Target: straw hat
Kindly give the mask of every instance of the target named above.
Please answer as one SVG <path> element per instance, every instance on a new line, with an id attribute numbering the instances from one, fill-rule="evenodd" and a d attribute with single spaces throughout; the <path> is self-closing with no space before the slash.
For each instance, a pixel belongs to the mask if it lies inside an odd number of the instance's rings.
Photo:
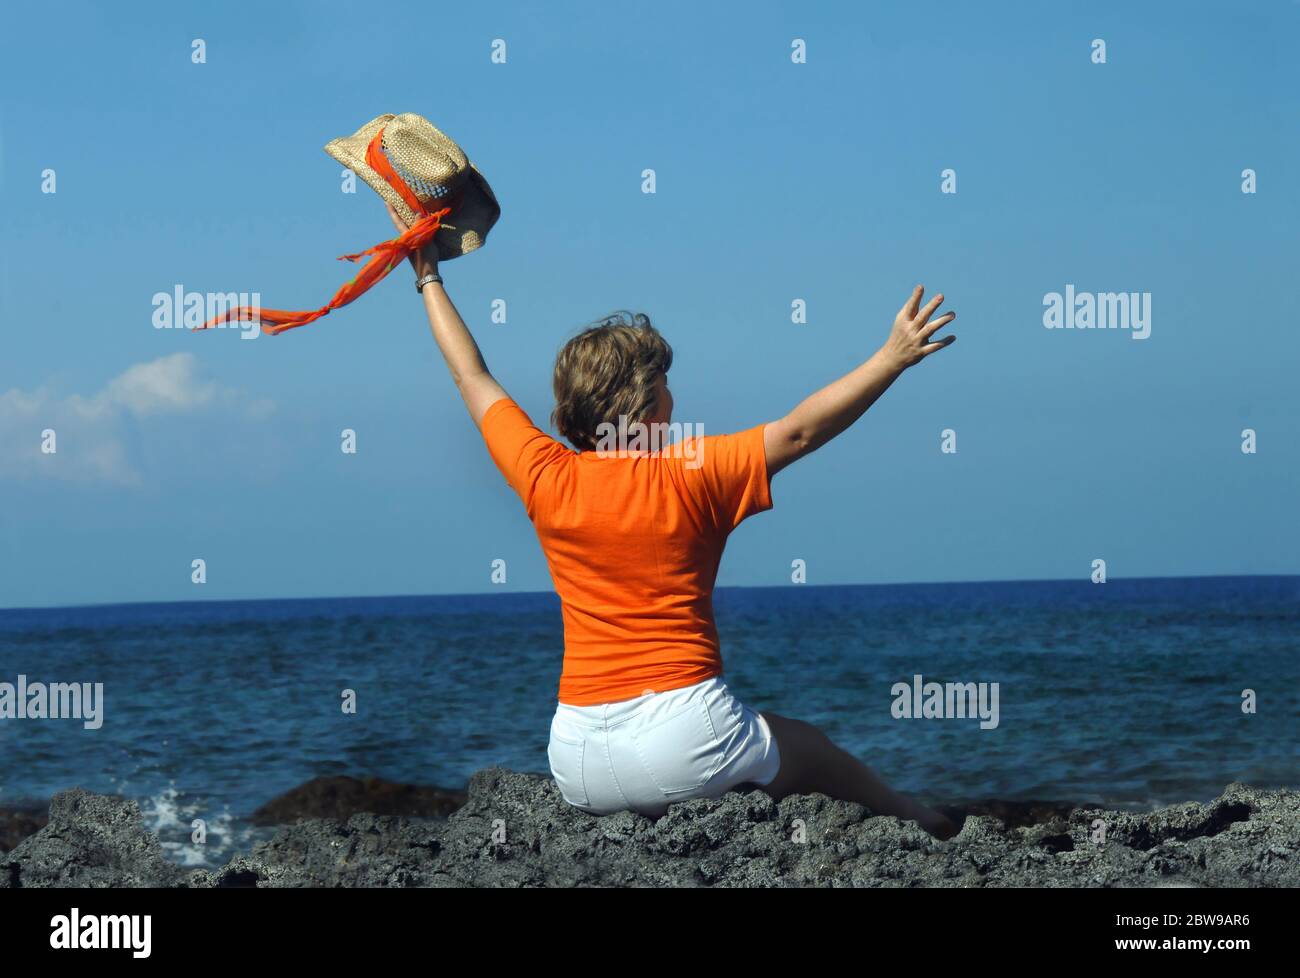
<path id="1" fill-rule="evenodd" d="M 433 237 L 441 261 L 481 248 L 501 209 L 488 183 L 455 142 L 417 113 L 396 114 L 384 114 L 370 121 L 351 136 L 336 138 L 323 147 L 328 154 L 358 175 L 400 214 L 408 224 L 414 224 L 429 211 L 447 207 L 453 208 Z M 389 169 L 398 179 L 392 181 L 379 171 Z M 370 146 L 382 129 L 382 137 L 375 147 Z"/>

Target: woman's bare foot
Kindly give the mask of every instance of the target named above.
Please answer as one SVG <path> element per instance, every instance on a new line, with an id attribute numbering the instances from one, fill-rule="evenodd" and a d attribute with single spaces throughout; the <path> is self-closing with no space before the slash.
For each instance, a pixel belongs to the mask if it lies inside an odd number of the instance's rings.
<path id="1" fill-rule="evenodd" d="M 941 841 L 952 839 L 962 828 L 961 823 L 955 822 L 942 812 L 935 812 L 935 809 L 930 808 L 915 801 L 919 812 L 914 815 L 918 825 Z M 967 821 L 963 817 L 962 822 Z"/>
<path id="2" fill-rule="evenodd" d="M 932 810 L 928 810 L 927 814 L 917 820 L 923 829 L 936 838 L 942 841 L 950 839 L 960 832 L 961 826 L 943 814 Z"/>

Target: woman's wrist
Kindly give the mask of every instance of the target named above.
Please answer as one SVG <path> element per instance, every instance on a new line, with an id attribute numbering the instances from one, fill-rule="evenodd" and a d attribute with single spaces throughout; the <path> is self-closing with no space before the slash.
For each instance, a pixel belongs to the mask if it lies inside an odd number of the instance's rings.
<path id="1" fill-rule="evenodd" d="M 876 352 L 873 358 L 890 372 L 900 376 L 907 369 L 909 365 L 898 357 L 891 349 L 888 342 Z"/>

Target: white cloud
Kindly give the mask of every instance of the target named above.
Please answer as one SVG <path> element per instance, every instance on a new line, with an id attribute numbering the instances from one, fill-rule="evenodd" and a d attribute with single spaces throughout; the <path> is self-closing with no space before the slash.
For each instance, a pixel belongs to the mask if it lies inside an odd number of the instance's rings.
<path id="1" fill-rule="evenodd" d="M 194 413 L 218 407 L 254 419 L 266 417 L 274 410 L 274 403 L 264 399 L 250 400 L 243 392 L 200 378 L 195 355 L 180 352 L 129 367 L 93 395 L 59 395 L 44 387 L 29 392 L 14 388 L 0 394 L 0 479 L 45 477 L 74 481 L 96 481 L 135 486 L 142 480 L 130 463 L 123 439 L 123 429 L 128 420 Z M 42 431 L 52 429 L 57 439 L 57 452 L 48 455 L 41 451 Z"/>
<path id="2" fill-rule="evenodd" d="M 201 383 L 196 377 L 195 356 L 189 353 L 178 353 L 170 356 L 133 366 L 111 381 L 99 397 L 114 405 L 120 405 L 138 416 L 160 413 L 196 410 L 212 402 L 218 391 L 217 385 L 212 382 Z"/>

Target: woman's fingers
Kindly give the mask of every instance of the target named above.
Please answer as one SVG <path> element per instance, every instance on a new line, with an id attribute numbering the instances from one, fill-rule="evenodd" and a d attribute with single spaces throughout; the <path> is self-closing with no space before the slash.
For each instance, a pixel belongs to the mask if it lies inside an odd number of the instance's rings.
<path id="1" fill-rule="evenodd" d="M 941 316 L 927 323 L 921 330 L 921 335 L 923 339 L 927 339 L 931 336 L 939 329 L 951 322 L 955 317 L 955 312 L 947 312 Z"/>
<path id="2" fill-rule="evenodd" d="M 924 325 L 929 318 L 942 303 L 944 296 L 940 293 L 934 296 L 920 311 L 915 317 L 919 325 Z"/>
<path id="3" fill-rule="evenodd" d="M 912 294 L 902 309 L 903 314 L 909 319 L 915 319 L 920 301 L 924 291 L 923 285 L 918 285 L 914 289 Z"/>
<path id="4" fill-rule="evenodd" d="M 955 334 L 950 334 L 936 342 L 929 343 L 921 347 L 921 353 L 923 357 L 927 356 L 945 347 L 955 341 Z"/>
<path id="5" fill-rule="evenodd" d="M 952 343 L 956 339 L 953 334 L 936 341 L 930 341 L 935 333 L 956 318 L 956 313 L 951 311 L 943 313 L 932 321 L 930 317 L 934 315 L 944 301 L 944 295 L 938 292 L 922 308 L 920 304 L 924 293 L 924 286 L 917 285 L 895 321 L 892 341 L 901 350 L 906 351 L 906 362 L 914 363 Z"/>
<path id="6" fill-rule="evenodd" d="M 385 202 L 386 209 L 395 226 L 399 233 L 405 232 L 409 227 L 400 217 L 391 203 Z"/>

